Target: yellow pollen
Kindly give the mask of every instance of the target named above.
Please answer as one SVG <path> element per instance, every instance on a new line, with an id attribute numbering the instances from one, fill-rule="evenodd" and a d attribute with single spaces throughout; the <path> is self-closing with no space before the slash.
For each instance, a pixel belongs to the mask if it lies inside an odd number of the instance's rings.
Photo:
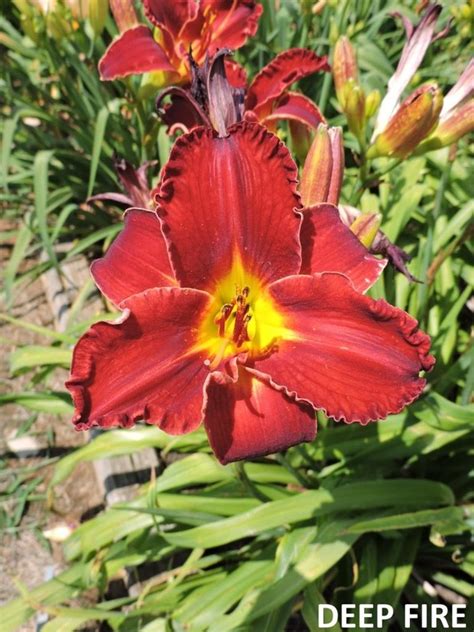
<path id="1" fill-rule="evenodd" d="M 212 293 L 214 300 L 209 311 L 203 315 L 199 329 L 197 346 L 200 351 L 204 350 L 208 357 L 207 365 L 213 371 L 224 361 L 231 357 L 244 352 L 255 358 L 274 349 L 279 341 L 294 338 L 294 334 L 286 325 L 284 317 L 268 292 L 255 276 L 246 272 L 239 257 L 235 257 L 232 269 L 216 286 Z"/>

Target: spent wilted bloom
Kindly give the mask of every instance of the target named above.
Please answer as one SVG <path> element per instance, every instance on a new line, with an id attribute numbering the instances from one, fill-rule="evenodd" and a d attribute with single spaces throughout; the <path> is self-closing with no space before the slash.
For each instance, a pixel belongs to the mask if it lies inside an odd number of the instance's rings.
<path id="1" fill-rule="evenodd" d="M 435 35 L 436 22 L 442 9 L 441 5 L 435 4 L 428 4 L 420 21 L 417 25 L 413 25 L 408 18 L 397 13 L 394 14 L 402 18 L 406 33 L 407 40 L 403 48 L 401 56 L 395 72 L 389 80 L 387 92 L 381 103 L 377 116 L 372 141 L 386 127 L 393 114 L 398 108 L 401 96 L 415 74 L 422 62 L 426 52 L 431 42 L 445 34 L 446 29 Z"/>
<path id="2" fill-rule="evenodd" d="M 449 23 L 440 33 L 435 34 L 435 24 L 441 10 L 440 5 L 429 4 L 420 22 L 415 28 L 407 18 L 402 18 L 407 32 L 407 39 L 396 71 L 389 82 L 387 93 L 380 106 L 372 139 L 372 144 L 367 155 L 371 158 L 379 156 L 394 156 L 398 158 L 404 158 L 414 151 L 418 154 L 452 144 L 474 129 L 474 60 L 471 60 L 453 87 L 443 99 L 441 91 L 434 82 L 430 82 L 414 91 L 400 106 L 400 97 L 421 63 L 427 49 L 431 42 L 445 35 L 450 27 Z"/>
<path id="3" fill-rule="evenodd" d="M 156 161 L 147 161 L 135 169 L 129 162 L 122 158 L 116 158 L 114 161 L 114 166 L 119 180 L 124 192 L 115 191 L 97 194 L 88 198 L 87 202 L 100 201 L 111 201 L 131 207 L 132 206 L 148 209 L 152 209 L 153 205 L 151 193 L 148 182 L 147 173 L 150 168 L 156 165 Z"/>
<path id="4" fill-rule="evenodd" d="M 315 409 L 323 409 L 333 419 L 364 424 L 400 410 L 419 396 L 426 382 L 419 372 L 430 369 L 435 361 L 429 354 L 430 341 L 411 316 L 381 300 L 375 300 L 363 294 L 379 276 L 384 264 L 370 253 L 341 221 L 336 207 L 326 204 L 303 208 L 297 190 L 297 168 L 282 142 L 258 123 L 241 121 L 218 133 L 209 127 L 199 127 L 177 139 L 155 193 L 156 213 L 139 209 L 127 210 L 124 229 L 103 258 L 94 263 L 91 271 L 101 291 L 123 312 L 118 321 L 95 323 L 76 345 L 68 387 L 75 403 L 74 423 L 77 428 L 129 426 L 142 419 L 172 434 L 188 433 L 204 423 L 213 450 L 222 463 L 268 454 L 315 437 Z"/>

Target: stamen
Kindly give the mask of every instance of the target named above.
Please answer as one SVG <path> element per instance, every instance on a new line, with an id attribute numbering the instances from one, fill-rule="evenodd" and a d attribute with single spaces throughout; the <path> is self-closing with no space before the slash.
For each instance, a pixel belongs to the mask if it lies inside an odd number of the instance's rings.
<path id="1" fill-rule="evenodd" d="M 223 305 L 219 314 L 215 318 L 213 322 L 219 326 L 218 332 L 220 337 L 225 337 L 225 332 L 226 322 L 231 314 L 234 307 L 232 303 L 228 303 Z"/>
<path id="2" fill-rule="evenodd" d="M 247 314 L 243 320 L 243 324 L 242 327 L 241 332 L 236 342 L 237 347 L 239 347 L 246 342 L 250 340 L 247 329 L 248 324 L 253 316 Z"/>
<path id="3" fill-rule="evenodd" d="M 247 329 L 248 318 L 247 317 L 250 307 L 250 306 L 247 302 L 247 298 L 249 294 L 250 290 L 246 285 L 237 296 L 236 300 L 237 308 L 235 315 L 235 319 L 233 335 L 233 340 L 237 346 L 241 346 L 245 342 L 249 340 Z"/>
<path id="4" fill-rule="evenodd" d="M 218 326 L 218 336 L 223 339 L 214 358 L 208 363 L 212 371 L 222 360 L 226 352 L 228 345 L 232 343 L 238 348 L 250 340 L 247 329 L 248 324 L 252 317 L 250 313 L 250 305 L 247 301 L 250 292 L 250 288 L 247 285 L 242 288 L 236 284 L 235 287 L 235 298 L 230 302 L 223 305 L 214 319 L 214 323 Z M 234 324 L 228 322 L 231 316 Z"/>

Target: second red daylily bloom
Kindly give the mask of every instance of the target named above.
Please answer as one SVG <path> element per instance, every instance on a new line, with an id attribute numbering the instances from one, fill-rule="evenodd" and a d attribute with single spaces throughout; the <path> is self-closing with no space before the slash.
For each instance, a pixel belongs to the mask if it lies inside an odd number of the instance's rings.
<path id="1" fill-rule="evenodd" d="M 421 394 L 425 381 L 419 371 L 431 369 L 434 360 L 429 354 L 429 340 L 409 315 L 381 300 L 374 300 L 362 294 L 377 278 L 383 266 L 340 221 L 336 208 L 328 204 L 302 209 L 296 187 L 297 169 L 284 145 L 261 125 L 243 122 L 228 128 L 225 138 L 202 126 L 177 139 L 155 195 L 158 214 L 137 209 L 126 211 L 125 228 L 104 257 L 93 264 L 92 273 L 101 291 L 123 311 L 120 321 L 96 323 L 75 347 L 69 387 L 74 401 L 76 428 L 129 426 L 141 418 L 172 434 L 187 433 L 204 423 L 213 450 L 222 463 L 271 453 L 314 438 L 316 431 L 314 409 L 323 409 L 336 420 L 365 423 L 399 411 Z"/>
<path id="2" fill-rule="evenodd" d="M 242 67 L 231 59 L 223 59 L 232 51 L 224 50 L 207 59 L 201 66 L 195 65 L 194 72 L 194 80 L 186 90 L 179 88 L 170 88 L 162 92 L 157 99 L 157 108 L 163 120 L 168 126 L 171 134 L 176 128 L 186 132 L 199 125 L 209 125 L 209 107 L 211 98 L 210 77 L 217 69 L 224 76 L 234 93 L 234 101 L 239 102 L 239 117 L 251 122 L 260 122 L 272 132 L 276 132 L 278 121 L 287 120 L 292 124 L 292 131 L 296 136 L 303 130 L 314 130 L 325 120 L 323 115 L 315 103 L 303 94 L 289 89 L 297 81 L 321 71 L 329 72 L 330 68 L 326 56 L 319 56 L 311 50 L 302 48 L 293 48 L 279 54 L 260 71 L 247 86 L 247 75 Z M 163 105 L 164 99 L 171 95 L 171 103 Z"/>
<path id="3" fill-rule="evenodd" d="M 182 0 L 178 1 L 162 0 L 143 0 L 146 15 L 153 25 L 152 29 L 135 21 L 129 7 L 119 5 L 130 5 L 130 0 L 115 0 L 115 13 L 120 28 L 123 23 L 124 30 L 109 47 L 99 63 L 99 69 L 102 80 L 111 80 L 125 77 L 132 74 L 141 74 L 149 72 L 161 72 L 159 85 L 166 85 L 189 82 L 191 78 L 191 69 L 189 61 L 190 50 L 196 62 L 201 63 L 207 54 L 212 55 L 220 48 L 225 47 L 236 49 L 243 45 L 249 37 L 255 34 L 263 6 L 252 0 Z"/>
<path id="4" fill-rule="evenodd" d="M 275 131 L 277 122 L 281 120 L 287 120 L 315 129 L 325 120 L 319 109 L 313 101 L 301 93 L 288 90 L 292 84 L 301 79 L 322 71 L 328 72 L 330 67 L 326 56 L 319 56 L 309 49 L 293 48 L 279 54 L 260 71 L 254 78 L 247 89 L 245 99 L 245 116 L 247 120 L 257 121 L 263 124 L 271 131 Z"/>

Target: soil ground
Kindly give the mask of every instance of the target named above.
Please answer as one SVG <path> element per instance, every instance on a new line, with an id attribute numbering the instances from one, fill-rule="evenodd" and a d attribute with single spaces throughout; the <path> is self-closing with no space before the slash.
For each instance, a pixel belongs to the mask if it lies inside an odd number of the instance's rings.
<path id="1" fill-rule="evenodd" d="M 0 507 L 11 515 L 18 509 L 18 500 L 25 485 L 36 479 L 41 479 L 33 492 L 37 499 L 27 503 L 19 524 L 14 528 L 4 528 L 0 534 L 0 604 L 8 601 L 18 594 L 15 581 L 31 589 L 65 566 L 60 545 L 48 542 L 42 535 L 44 531 L 63 524 L 73 527 L 92 513 L 103 501 L 91 463 L 82 463 L 64 484 L 58 488 L 52 511 L 46 507 L 45 494 L 54 465 L 48 465 L 38 470 L 33 469 L 52 456 L 64 453 L 84 443 L 87 439 L 86 433 L 77 433 L 66 418 L 40 413 L 27 433 L 27 437 L 34 437 L 43 448 L 40 454 L 30 457 L 17 455 L 8 450 L 7 441 L 15 437 L 32 413 L 16 405 L 0 406 L 0 463 L 3 462 L 0 471 Z M 31 383 L 33 373 L 29 372 L 12 379 L 9 372 L 9 354 L 18 346 L 33 344 L 48 344 L 43 337 L 24 329 L 0 320 L 0 392 L 8 393 L 34 389 Z M 44 290 L 43 284 L 39 278 L 18 292 L 10 314 L 25 321 L 46 327 L 54 327 L 53 318 Z M 48 383 L 48 387 L 54 390 L 64 390 L 65 370 L 56 370 Z M 0 275 L 11 253 L 12 243 L 3 243 L 0 249 Z M 25 473 L 27 479 L 16 493 L 6 493 L 17 480 L 20 468 Z M 20 632 L 29 632 L 35 630 L 35 623 L 31 622 L 21 628 Z M 0 220 L 0 231 L 10 230 L 15 227 Z M 0 303 L 0 314 L 5 312 L 5 306 Z"/>

